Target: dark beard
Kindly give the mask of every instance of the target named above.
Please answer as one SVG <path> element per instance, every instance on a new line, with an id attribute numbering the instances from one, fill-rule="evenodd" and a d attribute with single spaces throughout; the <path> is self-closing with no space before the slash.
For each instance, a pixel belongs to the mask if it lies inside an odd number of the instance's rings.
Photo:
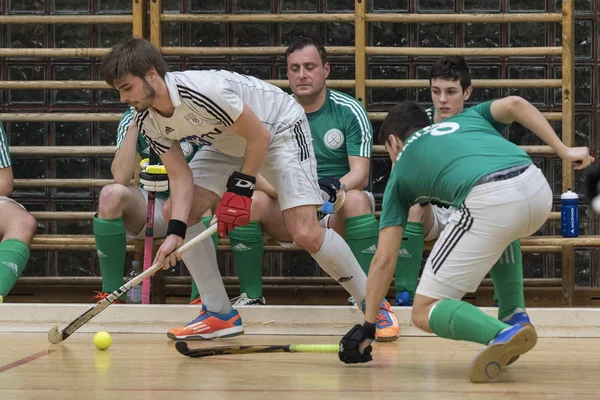
<path id="1" fill-rule="evenodd" d="M 139 107 L 135 107 L 135 108 L 137 112 L 141 112 L 145 111 L 149 108 L 151 107 L 153 102 L 156 97 L 156 92 L 151 85 L 149 85 L 144 79 L 143 86 L 144 98 Z"/>

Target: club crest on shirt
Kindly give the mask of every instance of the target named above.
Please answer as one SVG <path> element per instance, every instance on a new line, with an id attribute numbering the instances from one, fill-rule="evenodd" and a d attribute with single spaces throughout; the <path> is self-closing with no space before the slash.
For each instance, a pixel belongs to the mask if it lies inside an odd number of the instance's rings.
<path id="1" fill-rule="evenodd" d="M 198 126 L 202 125 L 203 123 L 197 116 L 192 113 L 190 113 L 186 115 L 185 114 L 185 118 L 191 125 Z"/>
<path id="2" fill-rule="evenodd" d="M 340 148 L 344 144 L 345 138 L 343 133 L 338 129 L 334 128 L 327 131 L 324 136 L 323 140 L 325 145 L 330 149 L 334 150 Z"/>
<path id="3" fill-rule="evenodd" d="M 180 145 L 184 155 L 186 159 L 192 154 L 194 149 L 192 144 L 187 142 L 188 141 L 180 141 Z"/>

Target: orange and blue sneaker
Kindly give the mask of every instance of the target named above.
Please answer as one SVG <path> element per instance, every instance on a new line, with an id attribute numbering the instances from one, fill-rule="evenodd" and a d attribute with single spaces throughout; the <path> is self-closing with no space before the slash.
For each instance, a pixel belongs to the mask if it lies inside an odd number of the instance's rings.
<path id="1" fill-rule="evenodd" d="M 91 300 L 96 300 L 96 304 L 100 302 L 111 294 L 110 292 L 104 292 L 94 291 L 95 293 L 94 297 L 91 298 Z M 119 299 L 118 299 L 114 301 L 113 304 L 126 304 L 126 302 Z"/>
<path id="2" fill-rule="evenodd" d="M 400 326 L 396 318 L 391 309 L 391 307 L 387 300 L 384 300 L 377 315 L 376 328 L 376 336 L 375 334 L 376 341 L 383 342 L 388 342 L 397 340 L 400 335 Z"/>
<path id="3" fill-rule="evenodd" d="M 171 339 L 176 340 L 197 339 L 201 339 L 205 340 L 224 337 L 230 337 L 240 335 L 244 333 L 244 329 L 242 324 L 242 320 L 237 310 L 233 309 L 227 314 L 218 314 L 207 310 L 206 305 L 202 304 L 202 309 L 198 317 L 183 327 L 177 327 L 169 329 L 167 336 Z"/>
<path id="4" fill-rule="evenodd" d="M 525 326 L 515 325 L 502 330 L 485 348 L 481 349 L 472 361 L 469 376 L 472 383 L 483 383 L 488 382 L 494 378 L 505 368 L 509 361 L 527 352 L 533 348 L 537 342 L 537 335 L 535 329 L 530 325 Z"/>

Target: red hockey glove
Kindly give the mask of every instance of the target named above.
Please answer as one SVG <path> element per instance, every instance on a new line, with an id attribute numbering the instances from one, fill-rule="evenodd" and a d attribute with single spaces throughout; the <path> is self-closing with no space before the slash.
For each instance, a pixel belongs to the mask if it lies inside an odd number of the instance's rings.
<path id="1" fill-rule="evenodd" d="M 225 236 L 237 226 L 247 226 L 250 220 L 250 213 L 254 188 L 256 182 L 256 178 L 236 171 L 230 177 L 227 184 L 227 190 L 223 195 L 216 209 L 215 213 L 218 223 L 218 235 L 221 237 Z"/>

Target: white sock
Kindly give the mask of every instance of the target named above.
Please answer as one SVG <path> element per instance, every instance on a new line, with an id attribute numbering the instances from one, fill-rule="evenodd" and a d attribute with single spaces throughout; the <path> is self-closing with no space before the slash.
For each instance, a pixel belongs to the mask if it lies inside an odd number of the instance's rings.
<path id="1" fill-rule="evenodd" d="M 221 275 L 217 264 L 216 253 L 213 242 L 209 237 L 202 242 L 191 248 L 182 254 L 182 258 L 196 283 L 203 303 L 209 311 L 221 314 L 227 314 L 233 310 L 223 284 Z M 187 242 L 201 233 L 206 229 L 205 225 L 201 222 L 198 223 L 188 228 L 184 242 Z"/>
<path id="2" fill-rule="evenodd" d="M 332 229 L 326 229 L 324 240 L 321 247 L 317 253 L 310 255 L 318 262 L 322 269 L 338 282 L 351 294 L 358 305 L 362 304 L 366 296 L 367 277 L 347 244 L 341 236 Z"/>

